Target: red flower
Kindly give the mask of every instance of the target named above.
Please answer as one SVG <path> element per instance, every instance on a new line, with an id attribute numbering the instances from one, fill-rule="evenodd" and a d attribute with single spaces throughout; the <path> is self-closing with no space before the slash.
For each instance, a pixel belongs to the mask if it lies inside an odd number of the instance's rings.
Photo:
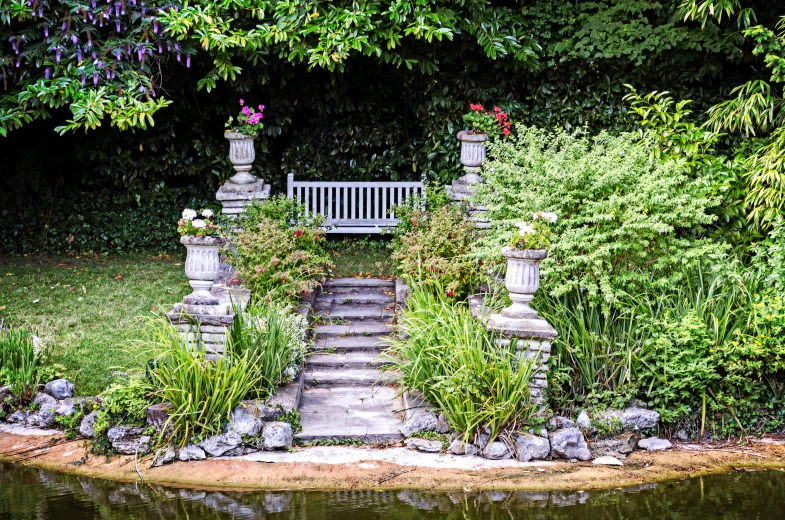
<path id="1" fill-rule="evenodd" d="M 301 237 L 303 235 L 302 231 L 301 231 L 297 230 L 299 231 L 295 231 L 294 236 L 297 238 Z"/>
<path id="2" fill-rule="evenodd" d="M 507 136 L 510 135 L 511 132 L 510 131 L 508 128 L 504 128 L 503 131 L 503 135 Z"/>
<path id="3" fill-rule="evenodd" d="M 454 297 L 454 292 L 452 291 L 447 291 L 446 294 L 449 297 Z"/>
<path id="4" fill-rule="evenodd" d="M 501 111 L 500 107 L 496 106 L 495 105 L 494 110 L 495 112 L 499 113 Z"/>
<path id="5" fill-rule="evenodd" d="M 484 111 L 484 109 L 482 105 L 480 104 L 474 104 L 470 103 L 470 109 L 474 111 Z"/>

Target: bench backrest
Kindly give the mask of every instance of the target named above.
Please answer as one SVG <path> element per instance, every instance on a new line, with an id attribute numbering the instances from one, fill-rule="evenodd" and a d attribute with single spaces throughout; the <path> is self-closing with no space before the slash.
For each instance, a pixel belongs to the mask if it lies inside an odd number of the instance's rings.
<path id="1" fill-rule="evenodd" d="M 294 174 L 288 174 L 287 197 L 304 204 L 308 213 L 324 215 L 330 233 L 379 233 L 388 228 L 397 226 L 398 220 L 391 208 L 401 205 L 412 196 L 421 197 L 425 202 L 425 190 L 422 182 L 338 182 L 316 181 L 294 181 Z"/>

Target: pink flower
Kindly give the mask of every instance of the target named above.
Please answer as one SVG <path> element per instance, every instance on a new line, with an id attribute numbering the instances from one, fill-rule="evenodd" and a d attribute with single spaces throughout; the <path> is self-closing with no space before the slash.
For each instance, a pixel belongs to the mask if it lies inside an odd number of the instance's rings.
<path id="1" fill-rule="evenodd" d="M 241 99 L 240 98 L 239 102 L 242 106 L 244 103 L 244 101 L 245 100 Z"/>
<path id="2" fill-rule="evenodd" d="M 245 105 L 242 109 L 242 113 L 246 116 L 250 116 L 250 108 L 246 106 Z"/>
<path id="3" fill-rule="evenodd" d="M 303 235 L 302 231 L 298 231 L 300 230 L 296 231 L 295 231 L 294 235 L 297 239 L 298 238 Z"/>
<path id="4" fill-rule="evenodd" d="M 259 105 L 258 108 L 260 111 L 264 110 L 265 106 L 263 105 Z"/>

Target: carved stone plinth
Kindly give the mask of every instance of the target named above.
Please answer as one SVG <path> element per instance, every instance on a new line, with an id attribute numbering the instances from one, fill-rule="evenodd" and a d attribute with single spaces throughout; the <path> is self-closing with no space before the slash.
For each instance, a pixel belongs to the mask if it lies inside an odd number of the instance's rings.
<path id="1" fill-rule="evenodd" d="M 236 184 L 228 180 L 216 193 L 216 199 L 222 202 L 223 209 L 222 213 L 229 216 L 236 217 L 243 212 L 245 207 L 256 201 L 264 200 L 270 198 L 270 185 L 263 182 L 257 178 L 255 182 L 242 184 Z"/>

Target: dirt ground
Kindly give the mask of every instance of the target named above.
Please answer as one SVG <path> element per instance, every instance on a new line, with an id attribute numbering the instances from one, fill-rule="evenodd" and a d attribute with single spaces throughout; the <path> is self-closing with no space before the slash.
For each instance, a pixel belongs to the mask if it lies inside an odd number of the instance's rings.
<path id="1" fill-rule="evenodd" d="M 628 456 L 623 467 L 600 466 L 589 463 L 522 463 L 517 467 L 471 470 L 405 466 L 377 460 L 372 463 L 357 462 L 341 464 L 307 463 L 267 463 L 236 459 L 210 459 L 203 461 L 174 464 L 151 469 L 149 457 L 135 461 L 133 456 L 113 457 L 109 462 L 105 457 L 87 456 L 83 441 L 68 441 L 60 434 L 32 436 L 2 433 L 0 437 L 0 460 L 14 462 L 64 473 L 123 481 L 139 481 L 137 467 L 145 482 L 182 487 L 241 490 L 386 490 L 409 489 L 448 491 L 507 490 L 585 490 L 621 487 L 669 479 L 679 479 L 713 473 L 762 468 L 785 469 L 785 440 L 776 438 L 748 439 L 744 442 L 707 445 L 678 444 L 673 450 L 651 453 L 637 452 Z"/>

